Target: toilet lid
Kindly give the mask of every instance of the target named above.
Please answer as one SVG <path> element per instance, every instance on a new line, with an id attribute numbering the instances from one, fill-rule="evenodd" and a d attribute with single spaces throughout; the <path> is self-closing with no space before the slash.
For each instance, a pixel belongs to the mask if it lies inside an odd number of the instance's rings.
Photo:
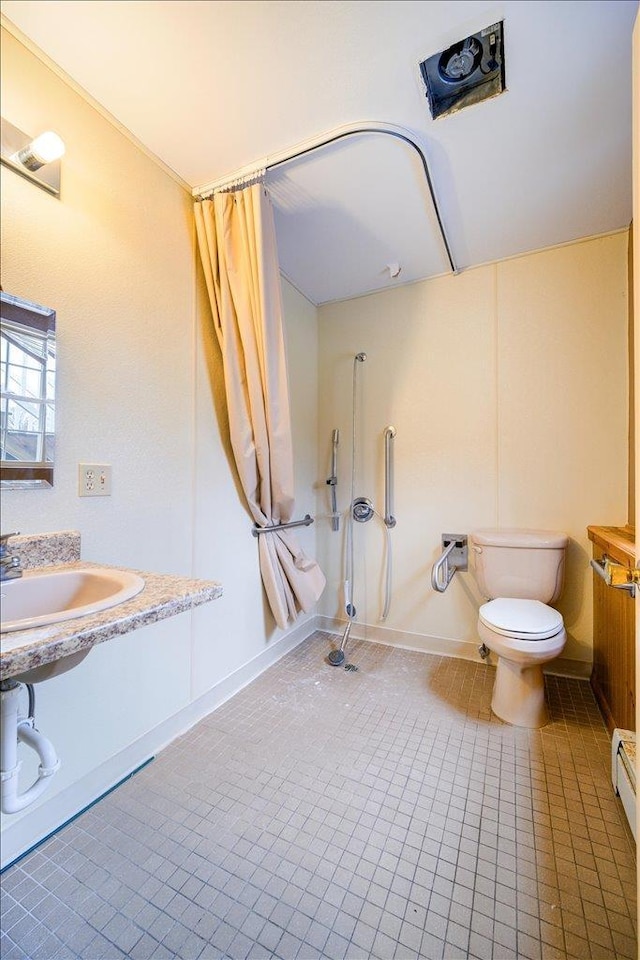
<path id="1" fill-rule="evenodd" d="M 499 598 L 490 601 L 480 607 L 479 614 L 480 621 L 491 630 L 506 636 L 516 635 L 532 640 L 541 640 L 553 636 L 563 628 L 563 620 L 561 614 L 556 610 L 538 600 Z"/>

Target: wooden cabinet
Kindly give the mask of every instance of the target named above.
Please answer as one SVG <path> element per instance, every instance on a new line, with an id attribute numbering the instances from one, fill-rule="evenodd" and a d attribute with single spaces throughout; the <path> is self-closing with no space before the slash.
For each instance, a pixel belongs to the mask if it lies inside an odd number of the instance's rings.
<path id="1" fill-rule="evenodd" d="M 594 658 L 591 679 L 591 686 L 610 733 L 616 728 L 635 730 L 635 601 L 628 591 L 610 587 L 594 570 L 593 581 Z M 593 559 L 601 559 L 605 554 L 611 559 L 631 568 L 635 567 L 635 533 L 633 528 L 620 528 L 589 526 L 588 531 L 589 539 L 593 542 Z"/>

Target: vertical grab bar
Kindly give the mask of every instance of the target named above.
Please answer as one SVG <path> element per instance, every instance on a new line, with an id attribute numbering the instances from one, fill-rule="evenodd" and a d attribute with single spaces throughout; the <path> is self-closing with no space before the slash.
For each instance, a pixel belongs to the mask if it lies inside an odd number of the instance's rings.
<path id="1" fill-rule="evenodd" d="M 326 482 L 330 487 L 331 491 L 331 521 L 332 531 L 337 532 L 339 529 L 340 516 L 337 509 L 337 459 L 339 439 L 339 429 L 335 428 L 332 434 L 332 446 L 331 475 Z"/>
<path id="2" fill-rule="evenodd" d="M 394 490 L 393 483 L 394 479 L 393 462 L 393 441 L 396 435 L 396 428 L 390 425 L 384 430 L 385 452 L 385 509 L 384 522 L 388 529 L 396 526 L 396 520 L 393 514 L 393 498 Z"/>

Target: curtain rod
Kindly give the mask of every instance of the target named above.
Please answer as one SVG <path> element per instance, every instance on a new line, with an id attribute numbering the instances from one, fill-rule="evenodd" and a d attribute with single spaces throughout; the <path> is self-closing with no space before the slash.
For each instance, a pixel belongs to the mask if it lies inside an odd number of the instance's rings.
<path id="1" fill-rule="evenodd" d="M 197 201 L 207 199 L 219 190 L 229 188 L 234 182 L 253 179 L 262 172 L 274 169 L 347 137 L 356 135 L 377 133 L 393 137 L 406 143 L 416 151 L 420 158 L 444 247 L 451 270 L 455 275 L 458 271 L 455 264 L 438 204 L 426 156 L 417 142 L 401 127 L 372 121 L 360 124 L 348 125 L 322 137 L 302 144 L 298 148 L 276 155 L 270 159 L 268 157 L 250 167 L 243 168 L 234 175 L 196 188 L 191 193 Z"/>

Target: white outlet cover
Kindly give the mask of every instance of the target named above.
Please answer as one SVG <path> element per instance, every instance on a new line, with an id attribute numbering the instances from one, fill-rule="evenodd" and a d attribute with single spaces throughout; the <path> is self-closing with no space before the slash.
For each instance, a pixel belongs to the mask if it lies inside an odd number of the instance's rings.
<path id="1" fill-rule="evenodd" d="M 80 463 L 78 466 L 78 496 L 83 497 L 111 496 L 111 465 L 107 464 Z"/>

